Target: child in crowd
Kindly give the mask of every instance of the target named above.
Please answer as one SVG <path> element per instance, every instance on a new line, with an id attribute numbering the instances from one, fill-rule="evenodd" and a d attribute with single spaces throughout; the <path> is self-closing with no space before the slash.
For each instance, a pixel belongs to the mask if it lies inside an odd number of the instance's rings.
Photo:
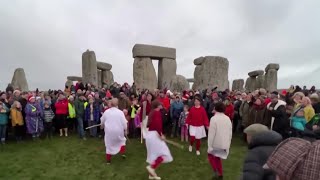
<path id="1" fill-rule="evenodd" d="M 188 124 L 187 126 L 186 121 L 189 111 L 189 107 L 188 105 L 184 105 L 184 110 L 185 111 L 181 112 L 179 120 L 179 125 L 181 133 L 181 141 L 182 143 L 185 139 L 185 141 L 188 142 Z"/>
<path id="2" fill-rule="evenodd" d="M 6 106 L 5 104 L 0 101 L 0 135 L 1 143 L 4 144 L 5 144 L 6 136 L 6 130 L 8 122 L 8 114 L 9 110 Z"/>
<path id="3" fill-rule="evenodd" d="M 141 111 L 141 108 L 138 108 L 136 112 L 135 118 L 134 119 L 135 133 L 137 135 L 139 135 L 139 132 L 141 132 L 141 122 L 140 115 L 139 115 Z"/>
<path id="4" fill-rule="evenodd" d="M 127 121 L 127 131 L 128 133 L 132 133 L 133 132 L 129 132 L 129 124 L 131 119 L 127 109 L 124 109 L 123 112 L 125 117 Z"/>
<path id="5" fill-rule="evenodd" d="M 291 125 L 294 129 L 302 131 L 304 131 L 304 130 L 306 126 L 306 120 L 304 116 L 304 108 L 300 108 L 300 110 L 299 108 L 293 117 L 292 117 L 291 121 Z"/>
<path id="6" fill-rule="evenodd" d="M 24 126 L 23 128 L 24 123 L 22 113 L 22 107 L 19 101 L 14 101 L 13 106 L 12 104 L 11 109 L 10 111 L 12 127 L 14 128 L 14 132 L 16 139 L 17 142 L 20 142 L 24 133 Z"/>
<path id="7" fill-rule="evenodd" d="M 55 115 L 54 114 L 53 109 L 52 111 L 50 104 L 52 104 L 48 101 L 45 101 L 44 104 L 44 123 L 45 135 L 46 137 L 51 139 L 52 137 L 52 121 Z"/>

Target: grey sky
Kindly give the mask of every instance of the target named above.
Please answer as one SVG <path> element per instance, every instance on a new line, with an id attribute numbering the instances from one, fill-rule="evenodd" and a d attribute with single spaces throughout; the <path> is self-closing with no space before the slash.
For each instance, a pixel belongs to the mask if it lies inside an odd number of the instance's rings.
<path id="1" fill-rule="evenodd" d="M 104 61 L 112 64 L 114 76 L 117 82 L 132 82 L 132 48 L 135 43 L 141 43 L 172 47 L 177 48 L 178 73 L 191 78 L 194 70 L 193 59 L 200 56 L 217 55 L 229 58 L 229 81 L 238 78 L 247 78 L 247 72 L 258 69 L 264 69 L 267 64 L 271 62 L 280 63 L 279 79 L 278 88 L 285 88 L 291 84 L 312 85 L 320 86 L 320 22 L 320 0 L 262 0 L 256 1 L 228 0 L 224 1 L 212 0 L 193 1 L 189 0 L 136 0 L 92 1 L 78 0 L 2 0 L 0 4 L 0 89 L 4 88 L 11 79 L 15 68 L 24 67 L 30 88 L 63 88 L 67 75 L 81 75 L 81 54 L 87 49 L 94 50 L 99 61 Z"/>

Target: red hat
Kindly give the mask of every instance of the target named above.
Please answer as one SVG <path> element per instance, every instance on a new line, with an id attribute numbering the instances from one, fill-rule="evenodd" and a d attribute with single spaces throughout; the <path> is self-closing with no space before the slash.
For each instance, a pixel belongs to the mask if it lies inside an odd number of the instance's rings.
<path id="1" fill-rule="evenodd" d="M 286 96 L 287 92 L 286 90 L 282 90 L 281 94 L 284 96 Z"/>
<path id="2" fill-rule="evenodd" d="M 28 95 L 28 100 L 30 103 L 31 99 L 35 99 L 36 98 L 32 95 L 30 95 L 29 97 Z"/>

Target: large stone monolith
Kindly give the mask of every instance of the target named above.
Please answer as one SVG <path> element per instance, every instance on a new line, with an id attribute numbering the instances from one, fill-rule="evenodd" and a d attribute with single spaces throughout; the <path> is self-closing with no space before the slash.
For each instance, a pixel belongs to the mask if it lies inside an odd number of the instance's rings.
<path id="1" fill-rule="evenodd" d="M 106 84 L 108 88 L 111 84 L 115 83 L 114 82 L 114 79 L 112 71 L 102 71 L 102 86 L 104 87 Z"/>
<path id="2" fill-rule="evenodd" d="M 172 59 L 164 58 L 163 59 L 159 61 L 158 70 L 158 88 L 161 89 L 167 88 L 170 89 L 170 82 L 172 78 L 172 77 L 176 75 L 177 65 L 176 60 Z"/>
<path id="3" fill-rule="evenodd" d="M 98 69 L 97 70 L 97 75 L 98 79 L 97 77 L 98 81 L 98 87 L 101 88 L 102 86 L 102 71 Z"/>
<path id="4" fill-rule="evenodd" d="M 277 70 L 275 69 L 269 69 L 265 76 L 265 89 L 269 91 L 269 92 L 276 91 L 277 89 Z"/>
<path id="5" fill-rule="evenodd" d="M 181 92 L 185 90 L 189 90 L 189 83 L 185 77 L 181 75 L 175 75 L 171 78 L 170 87 L 171 91 Z"/>
<path id="6" fill-rule="evenodd" d="M 248 77 L 245 84 L 245 88 L 246 90 L 251 92 L 255 90 L 256 88 L 256 77 Z"/>
<path id="7" fill-rule="evenodd" d="M 244 80 L 242 79 L 236 79 L 234 80 L 233 81 L 232 86 L 232 90 L 236 90 L 241 91 L 244 89 Z"/>
<path id="8" fill-rule="evenodd" d="M 195 81 L 193 88 L 196 89 L 201 89 L 201 90 L 205 89 L 209 87 L 217 87 L 218 90 L 224 90 L 229 88 L 228 79 L 228 75 L 229 63 L 227 59 L 223 57 L 217 56 L 205 56 L 203 60 L 198 60 L 201 62 L 193 62 L 196 63 L 201 63 L 201 65 L 196 65 L 200 67 L 201 68 L 196 67 L 194 75 Z"/>
<path id="9" fill-rule="evenodd" d="M 23 68 L 17 68 L 16 70 L 15 68 L 14 74 L 12 79 L 11 84 L 14 89 L 20 89 L 22 91 L 29 91 L 29 89 L 25 73 Z"/>
<path id="10" fill-rule="evenodd" d="M 82 72 L 83 82 L 84 84 L 88 83 L 92 84 L 96 86 L 98 85 L 98 81 L 97 66 L 96 57 L 94 51 L 90 51 L 88 50 L 82 54 Z"/>
<path id="11" fill-rule="evenodd" d="M 153 90 L 157 88 L 158 83 L 155 69 L 154 69 L 151 58 L 145 57 L 136 57 L 134 58 L 133 69 L 133 76 L 136 87 L 142 89 L 146 89 Z"/>

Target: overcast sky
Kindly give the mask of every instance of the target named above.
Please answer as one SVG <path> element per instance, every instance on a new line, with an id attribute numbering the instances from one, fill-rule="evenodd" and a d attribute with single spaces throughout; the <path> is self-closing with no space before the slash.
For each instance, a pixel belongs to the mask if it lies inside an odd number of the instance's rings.
<path id="1" fill-rule="evenodd" d="M 229 80 L 240 78 L 247 79 L 247 73 L 252 70 L 264 69 L 267 64 L 272 62 L 280 64 L 278 88 L 287 88 L 290 84 L 313 85 L 320 86 L 320 0 L 251 0 L 246 1 L 238 0 L 156 0 L 100 0 L 1 0 L 0 5 L 0 86 L 2 90 L 11 80 L 15 68 L 24 67 L 30 88 L 63 88 L 68 75 L 81 75 L 81 54 L 88 49 L 94 50 L 98 60 L 113 64 L 113 72 L 116 82 L 133 82 L 132 71 L 133 60 L 132 55 L 132 48 L 135 43 L 141 43 L 172 47 L 177 49 L 178 74 L 191 78 L 194 70 L 193 60 L 199 56 L 216 55 L 228 58 L 229 62 Z"/>

